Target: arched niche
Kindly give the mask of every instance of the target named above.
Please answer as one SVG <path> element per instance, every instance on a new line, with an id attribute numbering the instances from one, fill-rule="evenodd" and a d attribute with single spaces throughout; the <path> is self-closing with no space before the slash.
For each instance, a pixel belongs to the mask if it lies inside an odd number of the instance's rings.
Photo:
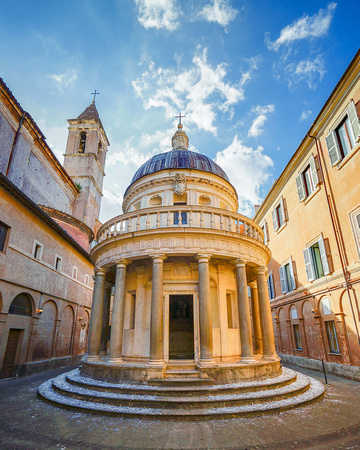
<path id="1" fill-rule="evenodd" d="M 278 313 L 279 321 L 280 335 L 282 351 L 283 353 L 287 353 L 292 352 L 292 341 L 288 324 L 288 319 L 286 310 L 284 308 L 280 308 Z"/>
<path id="2" fill-rule="evenodd" d="M 33 361 L 40 360 L 50 359 L 52 355 L 53 346 L 55 330 L 55 321 L 56 321 L 58 312 L 56 303 L 51 300 L 42 305 L 43 312 L 42 312 L 38 323 L 33 354 Z"/>
<path id="3" fill-rule="evenodd" d="M 74 311 L 72 306 L 68 305 L 64 310 L 61 315 L 60 320 L 59 330 L 57 342 L 58 342 L 56 350 L 56 356 L 60 357 L 63 356 L 67 356 L 71 354 L 72 341 L 74 318 Z"/>

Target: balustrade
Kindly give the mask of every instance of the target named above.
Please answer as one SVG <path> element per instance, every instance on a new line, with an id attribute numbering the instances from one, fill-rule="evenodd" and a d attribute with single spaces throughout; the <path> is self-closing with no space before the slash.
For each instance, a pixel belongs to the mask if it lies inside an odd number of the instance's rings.
<path id="1" fill-rule="evenodd" d="M 240 214 L 210 207 L 205 207 L 181 205 L 181 208 L 176 206 L 149 208 L 142 210 L 138 210 L 118 216 L 105 223 L 100 229 L 97 236 L 99 243 L 110 238 L 128 233 L 152 229 L 172 228 L 177 227 L 198 228 L 219 230 L 225 232 L 231 232 L 250 237 L 258 241 L 263 242 L 263 232 L 259 226 L 249 218 Z"/>

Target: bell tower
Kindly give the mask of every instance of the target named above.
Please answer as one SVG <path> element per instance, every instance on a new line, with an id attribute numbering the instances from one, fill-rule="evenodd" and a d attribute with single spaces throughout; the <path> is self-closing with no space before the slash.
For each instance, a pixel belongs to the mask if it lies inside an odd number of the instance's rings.
<path id="1" fill-rule="evenodd" d="M 75 119 L 68 119 L 69 131 L 64 162 L 64 168 L 77 186 L 80 191 L 73 204 L 72 211 L 73 216 L 83 222 L 94 231 L 99 215 L 102 193 L 103 178 L 105 174 L 104 170 L 107 148 L 110 145 L 97 110 L 94 100 L 87 109 Z"/>

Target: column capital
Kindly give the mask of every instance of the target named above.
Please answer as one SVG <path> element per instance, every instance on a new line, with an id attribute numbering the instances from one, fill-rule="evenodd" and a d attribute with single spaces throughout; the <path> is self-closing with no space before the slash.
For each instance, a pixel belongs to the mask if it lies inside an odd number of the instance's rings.
<path id="1" fill-rule="evenodd" d="M 209 262 L 212 256 L 212 254 L 208 254 L 198 253 L 200 254 L 196 254 L 195 258 L 199 264 L 200 263 Z"/>
<path id="2" fill-rule="evenodd" d="M 259 275 L 263 274 L 266 275 L 267 270 L 266 266 L 258 266 L 254 267 L 254 272 Z"/>
<path id="3" fill-rule="evenodd" d="M 163 263 L 163 261 L 167 258 L 166 254 L 150 254 L 149 256 L 153 261 L 153 263 Z"/>
<path id="4" fill-rule="evenodd" d="M 257 283 L 256 281 L 252 281 L 248 283 L 248 286 L 252 289 L 257 289 Z"/>
<path id="5" fill-rule="evenodd" d="M 127 265 L 131 264 L 132 261 L 128 260 L 124 258 L 122 258 L 117 261 L 116 262 L 116 268 L 126 268 L 127 266 Z"/>
<path id="6" fill-rule="evenodd" d="M 98 276 L 105 276 L 107 272 L 107 269 L 106 269 L 102 267 L 95 267 L 94 271 L 95 273 L 96 278 Z"/>
<path id="7" fill-rule="evenodd" d="M 244 260 L 239 258 L 240 259 L 236 259 L 235 262 L 235 266 L 236 268 L 241 267 L 246 267 L 247 261 Z"/>

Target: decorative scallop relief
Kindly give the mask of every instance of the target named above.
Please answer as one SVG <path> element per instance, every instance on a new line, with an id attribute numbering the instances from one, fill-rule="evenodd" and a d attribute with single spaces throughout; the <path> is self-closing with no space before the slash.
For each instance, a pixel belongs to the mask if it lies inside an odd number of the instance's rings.
<path id="1" fill-rule="evenodd" d="M 162 205 L 162 199 L 160 195 L 155 195 L 150 198 L 150 202 L 149 202 L 151 206 L 158 206 Z"/>
<path id="2" fill-rule="evenodd" d="M 201 195 L 199 198 L 199 204 L 202 205 L 209 205 L 211 202 L 211 200 L 209 196 L 205 195 Z"/>

